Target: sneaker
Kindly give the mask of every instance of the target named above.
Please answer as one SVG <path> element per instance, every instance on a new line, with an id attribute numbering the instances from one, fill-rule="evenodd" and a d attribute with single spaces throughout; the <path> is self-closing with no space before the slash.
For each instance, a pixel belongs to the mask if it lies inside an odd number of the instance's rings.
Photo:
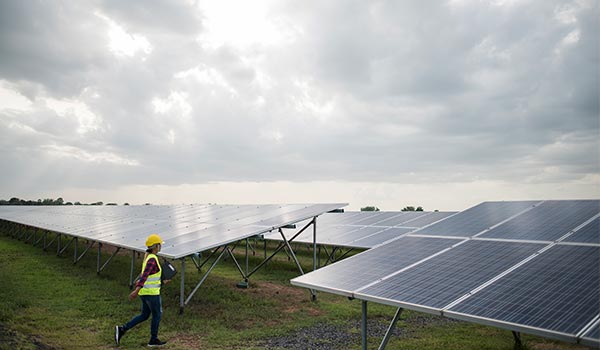
<path id="1" fill-rule="evenodd" d="M 118 345 L 119 347 L 121 338 L 123 337 L 126 331 L 124 330 L 122 326 L 115 326 L 115 340 L 117 347 Z"/>
<path id="2" fill-rule="evenodd" d="M 157 337 L 156 339 L 150 340 L 149 344 L 148 342 L 148 347 L 158 347 L 162 346 L 166 344 L 166 342 L 160 341 Z"/>

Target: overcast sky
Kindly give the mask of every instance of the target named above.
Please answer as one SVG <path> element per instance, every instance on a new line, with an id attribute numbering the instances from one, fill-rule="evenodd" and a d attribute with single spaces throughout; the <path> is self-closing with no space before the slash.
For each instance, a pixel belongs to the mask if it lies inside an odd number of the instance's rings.
<path id="1" fill-rule="evenodd" d="M 384 210 L 398 210 L 407 205 L 423 206 L 427 210 L 461 210 L 487 200 L 600 198 L 599 55 L 599 2 L 595 0 L 569 1 L 459 1 L 118 1 L 39 1 L 1 0 L 0 5 L 0 198 L 62 198 L 66 200 L 165 204 L 184 203 L 247 203 L 350 202 L 350 210 L 373 204 Z"/>

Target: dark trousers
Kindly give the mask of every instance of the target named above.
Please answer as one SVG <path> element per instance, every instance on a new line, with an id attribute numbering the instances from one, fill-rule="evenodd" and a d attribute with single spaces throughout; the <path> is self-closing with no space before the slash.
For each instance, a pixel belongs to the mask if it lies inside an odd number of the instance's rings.
<path id="1" fill-rule="evenodd" d="M 138 324 L 148 319 L 150 315 L 152 315 L 151 326 L 151 340 L 157 339 L 159 326 L 162 314 L 162 303 L 160 295 L 145 295 L 140 297 L 142 304 L 141 314 L 138 315 L 133 318 L 123 326 L 126 331 L 134 327 Z"/>

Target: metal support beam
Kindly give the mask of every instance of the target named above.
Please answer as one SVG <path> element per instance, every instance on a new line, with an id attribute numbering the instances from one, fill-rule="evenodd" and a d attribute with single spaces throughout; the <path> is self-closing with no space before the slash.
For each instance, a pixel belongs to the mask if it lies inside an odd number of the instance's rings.
<path id="1" fill-rule="evenodd" d="M 248 278 L 252 275 L 257 271 L 269 261 L 280 251 L 285 247 L 285 243 L 279 243 L 279 244 L 276 250 L 268 257 L 263 260 L 260 264 L 250 271 L 247 275 Z M 312 220 L 311 222 L 307 224 L 289 240 L 289 242 L 293 241 L 293 240 L 306 230 L 312 223 Z M 266 248 L 265 250 L 265 255 L 266 253 Z M 284 240 L 285 242 L 285 238 L 284 236 Z"/>
<path id="2" fill-rule="evenodd" d="M 58 253 L 58 255 L 62 255 L 67 248 L 74 242 L 75 238 L 74 236 Z"/>
<path id="3" fill-rule="evenodd" d="M 98 275 L 108 264 L 120 250 L 122 248 L 118 247 L 117 248 L 111 255 L 107 260 L 99 269 L 97 272 Z M 100 243 L 99 248 L 101 245 Z"/>
<path id="4" fill-rule="evenodd" d="M 184 303 L 182 307 L 188 304 L 191 299 L 196 292 L 204 282 L 207 277 L 217 264 L 222 257 L 223 257 L 224 253 L 228 251 L 228 246 L 224 246 L 222 251 L 214 262 L 204 275 L 200 281 L 188 296 Z M 183 283 L 182 281 L 182 286 L 181 293 L 182 299 L 180 300 L 183 300 Z M 182 308 L 179 312 L 183 312 Z"/>
<path id="5" fill-rule="evenodd" d="M 78 253 L 78 239 L 79 238 L 75 237 L 74 251 L 73 258 L 73 263 L 75 264 L 77 259 Z"/>
<path id="6" fill-rule="evenodd" d="M 102 243 L 98 243 L 97 248 L 97 274 L 101 273 L 100 272 L 101 254 Z"/>
<path id="7" fill-rule="evenodd" d="M 133 281 L 135 261 L 135 256 L 136 252 L 134 251 L 132 251 L 131 262 L 130 275 L 129 286 L 130 290 L 133 289 Z"/>
<path id="8" fill-rule="evenodd" d="M 184 257 L 182 258 L 181 259 L 181 269 L 180 274 L 181 272 L 180 287 L 180 312 L 178 313 L 182 314 L 184 309 L 184 296 L 185 276 L 185 257 Z"/>
<path id="9" fill-rule="evenodd" d="M 92 241 L 91 244 L 89 244 L 79 257 L 74 261 L 74 265 L 75 264 L 81 260 L 89 250 L 90 249 L 92 248 L 95 243 L 95 241 Z"/>
<path id="10" fill-rule="evenodd" d="M 521 337 L 520 332 L 512 331 L 513 336 L 515 341 L 515 349 L 521 349 L 522 345 Z"/>
<path id="11" fill-rule="evenodd" d="M 361 337 L 362 335 L 361 348 L 363 350 L 367 350 L 367 301 L 362 300 L 361 303 L 362 308 L 361 329 Z"/>
<path id="12" fill-rule="evenodd" d="M 379 350 L 384 350 L 386 346 L 400 316 L 403 310 L 402 308 L 398 308 L 389 326 L 381 343 L 378 349 Z"/>

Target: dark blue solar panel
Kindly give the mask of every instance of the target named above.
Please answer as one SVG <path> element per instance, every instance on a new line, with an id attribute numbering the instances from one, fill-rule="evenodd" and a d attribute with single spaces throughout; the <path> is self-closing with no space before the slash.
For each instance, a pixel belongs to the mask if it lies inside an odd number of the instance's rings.
<path id="1" fill-rule="evenodd" d="M 600 247 L 558 245 L 551 248 L 474 295 L 449 310 L 462 313 L 570 334 L 576 334 L 600 312 Z"/>
<path id="2" fill-rule="evenodd" d="M 412 228 L 397 228 L 393 227 L 377 233 L 368 237 L 357 240 L 351 244 L 356 247 L 370 248 L 374 246 L 385 242 L 398 237 L 404 234 L 413 230 Z"/>
<path id="3" fill-rule="evenodd" d="M 432 224 L 436 222 L 446 218 L 456 213 L 454 212 L 431 212 L 424 216 L 403 223 L 403 226 L 412 227 L 423 227 L 427 225 Z"/>
<path id="4" fill-rule="evenodd" d="M 600 201 L 594 200 L 579 200 L 577 201 L 547 201 L 542 204 L 503 224 L 482 235 L 483 238 L 497 238 L 527 240 L 555 241 L 600 212 Z"/>
<path id="5" fill-rule="evenodd" d="M 377 280 L 451 246 L 460 241 L 451 239 L 442 239 L 411 237 L 403 237 L 390 243 L 370 250 L 307 274 L 293 279 L 292 284 L 296 281 L 314 286 L 351 292 L 367 284 Z"/>
<path id="6" fill-rule="evenodd" d="M 372 286 L 360 291 L 356 296 L 363 295 L 391 300 L 401 303 L 408 303 L 440 309 L 447 305 L 521 261 L 543 247 L 543 244 L 526 244 L 510 242 L 484 241 L 472 240 Z"/>
<path id="7" fill-rule="evenodd" d="M 581 228 L 563 241 L 567 242 L 588 243 L 593 243 L 600 244 L 600 217 L 593 220 L 585 226 Z"/>
<path id="8" fill-rule="evenodd" d="M 447 236 L 456 236 L 467 237 L 475 235 L 515 215 L 539 202 L 535 201 L 522 201 L 518 202 L 485 202 L 446 219 L 438 223 L 423 229 L 416 233 L 420 234 Z"/>
<path id="9" fill-rule="evenodd" d="M 584 334 L 583 338 L 586 338 L 594 340 L 598 342 L 599 340 L 600 342 L 600 323 L 596 323 L 596 325 L 594 326 L 588 331 Z"/>

